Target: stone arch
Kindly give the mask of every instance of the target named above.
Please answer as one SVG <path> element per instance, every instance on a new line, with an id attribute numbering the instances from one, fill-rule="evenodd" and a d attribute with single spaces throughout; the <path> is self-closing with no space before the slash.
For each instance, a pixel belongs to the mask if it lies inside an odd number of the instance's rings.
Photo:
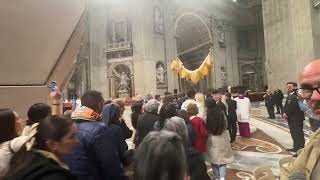
<path id="1" fill-rule="evenodd" d="M 191 70 L 198 68 L 209 52 L 209 50 L 213 41 L 212 34 L 207 22 L 206 22 L 205 18 L 194 12 L 183 12 L 176 18 L 174 28 L 176 40 L 176 46 L 178 55 L 182 62 L 183 62 L 185 67 Z M 183 79 L 179 80 L 179 89 L 182 89 L 183 92 L 190 88 L 197 89 L 200 91 L 204 91 L 209 88 L 211 83 L 210 80 L 209 75 L 200 81 L 195 85 L 188 80 Z"/>
<path id="2" fill-rule="evenodd" d="M 193 16 L 197 18 L 197 19 L 201 21 L 206 28 L 207 31 L 210 32 L 210 29 L 207 24 L 203 17 L 202 17 L 196 13 L 192 12 L 185 12 L 183 13 L 177 17 L 176 21 L 175 22 L 175 33 L 176 35 L 178 23 L 183 17 L 188 16 Z M 213 40 L 212 36 L 213 35 L 209 34 L 211 42 Z"/>
<path id="3" fill-rule="evenodd" d="M 133 66 L 130 62 L 123 62 L 119 63 L 115 63 L 111 64 L 111 65 L 108 69 L 107 77 L 108 75 L 108 77 L 112 77 L 113 75 L 113 71 L 117 66 L 122 65 L 127 66 L 130 71 L 130 76 L 133 76 L 134 75 Z"/>
<path id="4" fill-rule="evenodd" d="M 116 62 L 111 64 L 107 71 L 107 75 L 109 86 L 109 97 L 113 97 L 122 98 L 130 96 L 135 93 L 134 88 L 134 74 L 133 67 L 132 63 L 128 62 Z M 129 78 L 128 82 L 128 86 L 129 86 L 126 92 L 120 91 L 121 89 L 119 91 L 119 83 L 120 83 L 119 79 L 121 71 L 119 71 L 119 67 L 120 69 L 124 69 L 128 78 Z"/>
<path id="5" fill-rule="evenodd" d="M 198 13 L 190 12 L 185 12 L 180 15 L 176 19 L 174 27 L 177 46 L 177 50 L 178 54 L 179 54 L 194 47 L 199 46 L 205 43 L 210 42 L 213 40 L 211 32 L 204 18 L 197 14 Z"/>

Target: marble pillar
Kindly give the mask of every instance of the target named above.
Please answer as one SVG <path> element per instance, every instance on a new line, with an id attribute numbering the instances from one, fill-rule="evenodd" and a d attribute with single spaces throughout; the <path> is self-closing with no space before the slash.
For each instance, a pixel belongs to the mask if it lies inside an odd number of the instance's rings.
<path id="1" fill-rule="evenodd" d="M 319 55 L 319 38 L 313 38 L 318 36 L 319 32 L 315 31 L 320 28 L 314 25 L 319 25 L 319 18 L 317 22 L 313 21 L 317 10 L 313 6 L 312 1 L 308 0 L 295 1 L 291 0 L 262 0 L 263 12 L 264 31 L 266 55 L 266 64 L 268 71 L 268 84 L 271 89 L 279 88 L 285 91 L 285 84 L 289 81 L 298 81 L 298 74 L 305 65 Z"/>
<path id="2" fill-rule="evenodd" d="M 89 27 L 90 49 L 90 56 L 91 78 L 90 76 L 91 84 L 91 89 L 96 90 L 102 92 L 103 96 L 107 99 L 109 92 L 107 74 L 107 64 L 104 49 L 106 37 L 106 32 L 107 10 L 107 5 L 105 2 L 98 0 L 89 1 L 88 22 Z"/>

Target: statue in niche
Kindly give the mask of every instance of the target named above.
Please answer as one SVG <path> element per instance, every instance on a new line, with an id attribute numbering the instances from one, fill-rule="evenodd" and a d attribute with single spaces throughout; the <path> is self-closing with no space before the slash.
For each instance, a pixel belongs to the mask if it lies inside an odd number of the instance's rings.
<path id="1" fill-rule="evenodd" d="M 219 47 L 223 48 L 227 47 L 225 45 L 225 33 L 222 28 L 223 27 L 219 25 L 218 28 L 218 37 Z"/>
<path id="2" fill-rule="evenodd" d="M 121 74 L 119 74 L 114 70 L 113 70 L 115 75 L 119 80 L 119 84 L 117 90 L 118 88 L 118 93 L 123 92 L 130 92 L 130 86 L 129 88 L 130 83 L 130 79 L 127 74 L 123 71 L 122 70 Z"/>
<path id="3" fill-rule="evenodd" d="M 129 91 L 130 90 L 129 86 L 129 82 L 130 80 L 126 74 L 124 73 L 126 72 L 122 72 L 120 76 L 120 79 L 119 90 L 125 90 Z"/>
<path id="4" fill-rule="evenodd" d="M 166 72 L 162 64 L 163 63 L 158 63 L 158 65 L 156 71 L 156 80 L 158 84 L 165 84 L 165 74 Z"/>
<path id="5" fill-rule="evenodd" d="M 156 33 L 164 33 L 164 21 L 162 13 L 160 8 L 159 7 L 155 7 L 154 10 L 154 29 Z"/>
<path id="6" fill-rule="evenodd" d="M 225 67 L 221 67 L 221 77 L 222 85 L 225 86 L 227 85 L 227 75 Z"/>

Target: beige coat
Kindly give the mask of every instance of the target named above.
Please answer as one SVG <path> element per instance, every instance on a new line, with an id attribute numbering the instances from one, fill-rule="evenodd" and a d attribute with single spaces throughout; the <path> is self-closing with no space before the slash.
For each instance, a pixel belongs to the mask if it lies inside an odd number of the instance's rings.
<path id="1" fill-rule="evenodd" d="M 34 142 L 33 138 L 35 135 L 37 131 L 36 129 L 38 125 L 38 123 L 31 126 L 26 127 L 23 131 L 22 135 L 9 141 L 4 142 L 0 144 L 0 178 L 5 175 L 9 167 L 9 163 L 14 153 L 20 150 L 20 148 L 24 145 L 26 145 L 27 149 L 30 149 L 32 146 Z"/>
<path id="2" fill-rule="evenodd" d="M 23 137 L 18 137 L 10 141 L 4 142 L 0 144 L 0 178 L 5 175 L 9 167 L 9 163 L 13 154 L 11 151 L 17 152 L 27 140 L 29 138 L 26 136 L 21 136 Z"/>
<path id="3" fill-rule="evenodd" d="M 306 176 L 307 180 L 310 180 L 312 172 L 316 165 L 318 160 L 320 159 L 320 129 L 318 129 L 313 135 L 310 139 L 310 140 L 306 145 L 304 149 L 299 153 L 298 157 L 294 160 L 287 166 L 281 168 L 281 172 L 280 177 L 281 180 L 287 180 L 289 176 L 295 173 L 301 173 L 306 174 Z"/>
<path id="4" fill-rule="evenodd" d="M 214 164 L 227 164 L 233 162 L 234 158 L 233 153 L 232 147 L 231 149 L 229 130 L 225 130 L 221 135 L 217 135 L 215 136 L 211 134 L 209 134 L 207 141 L 207 149 L 206 156 L 208 161 Z"/>

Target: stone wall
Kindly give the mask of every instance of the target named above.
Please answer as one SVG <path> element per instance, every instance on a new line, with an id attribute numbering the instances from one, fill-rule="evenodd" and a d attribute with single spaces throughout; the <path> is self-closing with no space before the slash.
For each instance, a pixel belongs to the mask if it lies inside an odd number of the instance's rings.
<path id="1" fill-rule="evenodd" d="M 263 10 L 264 30 L 266 53 L 266 59 L 268 68 L 268 84 L 271 89 L 280 88 L 285 90 L 285 83 L 289 81 L 297 81 L 298 74 L 302 68 L 319 54 L 318 50 L 319 46 L 319 31 L 314 31 L 319 28 L 315 20 L 315 10 L 311 1 L 309 0 L 298 0 L 300 1 L 292 0 L 263 0 Z"/>
<path id="2" fill-rule="evenodd" d="M 176 22 L 178 17 L 185 13 L 193 13 L 200 17 L 209 29 L 210 33 L 214 59 L 211 76 L 211 84 L 207 84 L 209 88 L 219 88 L 223 86 L 221 67 L 225 68 L 226 74 L 226 85 L 236 86 L 239 85 L 240 77 L 238 61 L 238 53 L 237 34 L 239 23 L 245 25 L 251 25 L 255 23 L 255 19 L 250 16 L 244 16 L 244 14 L 232 1 L 218 0 L 213 1 L 209 0 L 201 1 L 201 3 L 191 0 L 175 0 L 171 1 L 149 0 L 123 0 L 115 2 L 107 2 L 100 0 L 94 0 L 89 2 L 89 24 L 91 75 L 91 88 L 100 91 L 108 98 L 110 91 L 106 74 L 108 67 L 107 59 L 104 50 L 104 46 L 110 42 L 110 32 L 108 32 L 108 27 L 113 19 L 121 18 L 129 20 L 132 28 L 132 42 L 133 52 L 132 61 L 134 72 L 134 93 L 143 95 L 147 93 L 158 94 L 162 94 L 166 91 L 172 92 L 174 89 L 179 87 L 179 78 L 171 72 L 170 68 L 171 60 L 177 56 L 176 33 Z M 161 60 L 166 66 L 167 87 L 157 88 L 156 77 L 156 63 Z M 158 7 L 163 11 L 164 31 L 163 35 L 154 31 L 154 7 Z M 219 47 L 219 33 L 218 26 L 225 34 L 225 47 Z M 244 19 L 238 19 L 240 15 Z"/>

